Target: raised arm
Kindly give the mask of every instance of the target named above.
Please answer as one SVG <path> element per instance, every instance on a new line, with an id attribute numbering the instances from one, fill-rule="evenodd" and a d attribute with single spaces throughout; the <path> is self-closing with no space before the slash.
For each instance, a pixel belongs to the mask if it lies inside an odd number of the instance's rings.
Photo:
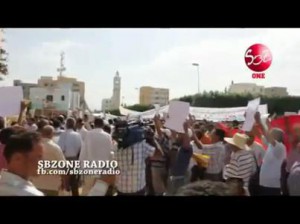
<path id="1" fill-rule="evenodd" d="M 261 121 L 260 114 L 259 112 L 256 112 L 255 116 L 255 120 L 257 124 L 258 124 L 261 129 L 263 133 L 263 135 L 267 141 L 268 142 L 273 143 L 270 141 L 272 141 L 269 136 L 268 131 L 262 123 Z"/>
<path id="2" fill-rule="evenodd" d="M 161 117 L 159 115 L 155 115 L 154 118 L 155 129 L 156 129 L 159 139 L 162 139 L 163 138 L 163 134 L 161 130 L 162 126 L 159 118 Z"/>
<path id="3" fill-rule="evenodd" d="M 22 125 L 22 121 L 24 112 L 26 109 L 27 105 L 25 101 L 21 101 L 20 111 L 17 122 L 19 126 L 20 125 L 21 126 Z"/>

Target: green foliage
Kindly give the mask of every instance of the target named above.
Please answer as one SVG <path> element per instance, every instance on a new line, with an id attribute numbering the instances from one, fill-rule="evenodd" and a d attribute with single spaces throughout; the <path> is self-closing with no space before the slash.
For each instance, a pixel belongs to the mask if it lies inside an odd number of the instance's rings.
<path id="1" fill-rule="evenodd" d="M 152 105 L 144 105 L 136 104 L 134 105 L 125 107 L 128 108 L 126 109 L 137 111 L 142 112 L 152 109 L 154 109 L 154 106 Z"/>
<path id="2" fill-rule="evenodd" d="M 0 48 L 0 75 L 7 75 L 8 73 L 7 58 L 5 57 L 7 54 L 7 53 L 4 49 Z"/>
<path id="3" fill-rule="evenodd" d="M 250 94 L 246 95 L 230 94 L 226 94 L 218 92 L 214 92 L 210 91 L 211 92 L 205 92 L 199 95 L 199 94 L 192 96 L 185 96 L 177 99 L 181 101 L 188 102 L 192 105 L 190 106 L 203 107 L 219 107 L 223 108 L 228 107 L 240 107 L 247 106 L 248 101 L 253 99 L 257 97 Z M 261 104 L 268 104 L 268 110 L 271 114 L 275 112 L 278 114 L 282 114 L 286 111 L 293 112 L 297 112 L 300 108 L 300 97 L 295 96 L 281 97 L 267 97 L 261 96 Z"/>

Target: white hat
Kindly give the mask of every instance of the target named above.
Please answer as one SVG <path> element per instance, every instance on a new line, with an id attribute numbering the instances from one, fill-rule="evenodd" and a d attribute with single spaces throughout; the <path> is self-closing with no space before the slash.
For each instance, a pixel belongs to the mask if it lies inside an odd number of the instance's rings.
<path id="1" fill-rule="evenodd" d="M 236 146 L 241 149 L 244 149 L 245 151 L 246 147 L 247 139 L 248 139 L 247 135 L 239 133 L 237 133 L 232 137 L 234 138 L 224 138 L 224 140 L 228 143 Z"/>

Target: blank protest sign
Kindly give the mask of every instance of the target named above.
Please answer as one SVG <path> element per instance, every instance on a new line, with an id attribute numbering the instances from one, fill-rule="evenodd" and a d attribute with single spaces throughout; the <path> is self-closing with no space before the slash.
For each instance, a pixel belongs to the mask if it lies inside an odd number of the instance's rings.
<path id="1" fill-rule="evenodd" d="M 184 133 L 183 124 L 187 118 L 189 114 L 189 108 L 190 104 L 186 102 L 176 101 L 170 101 L 168 116 L 165 123 L 165 127 L 180 133 Z"/>
<path id="2" fill-rule="evenodd" d="M 0 87 L 0 116 L 4 117 L 9 116 L 19 115 L 20 109 L 21 102 L 23 99 L 23 94 L 22 87 L 18 86 L 14 87 Z"/>
<path id="3" fill-rule="evenodd" d="M 255 122 L 254 116 L 257 111 L 260 104 L 260 98 L 256 98 L 256 99 L 249 101 L 247 107 L 246 114 L 246 118 L 242 128 L 242 130 L 247 131 L 251 131 Z"/>

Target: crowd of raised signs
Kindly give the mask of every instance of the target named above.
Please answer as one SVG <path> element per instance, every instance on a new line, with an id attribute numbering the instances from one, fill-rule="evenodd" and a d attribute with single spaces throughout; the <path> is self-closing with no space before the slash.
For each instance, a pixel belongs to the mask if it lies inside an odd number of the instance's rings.
<path id="1" fill-rule="evenodd" d="M 146 133 L 145 138 L 125 148 L 119 148 L 117 140 L 113 137 L 116 130 L 115 126 L 118 120 L 106 120 L 97 116 L 90 123 L 87 114 L 82 117 L 66 117 L 61 115 L 56 117 L 37 117 L 23 116 L 26 112 L 26 105 L 22 102 L 19 120 L 10 124 L 5 124 L 4 119 L 0 118 L 0 167 L 1 171 L 0 184 L 0 196 L 60 196 L 64 195 L 81 196 L 95 195 L 91 191 L 108 196 L 134 196 L 138 195 L 173 196 L 207 196 L 212 195 L 219 196 L 300 195 L 300 116 L 296 115 L 278 117 L 270 116 L 264 124 L 258 111 L 254 117 L 255 123 L 251 131 L 246 132 L 241 130 L 242 125 L 239 121 L 221 122 L 216 123 L 203 120 L 196 120 L 191 116 L 182 124 L 183 132 L 177 132 L 164 127 L 165 120 L 157 114 L 144 128 Z M 116 160 L 118 164 L 119 175 L 43 175 L 37 173 L 39 160 L 59 161 L 64 160 L 88 160 L 92 161 L 105 160 Z"/>

